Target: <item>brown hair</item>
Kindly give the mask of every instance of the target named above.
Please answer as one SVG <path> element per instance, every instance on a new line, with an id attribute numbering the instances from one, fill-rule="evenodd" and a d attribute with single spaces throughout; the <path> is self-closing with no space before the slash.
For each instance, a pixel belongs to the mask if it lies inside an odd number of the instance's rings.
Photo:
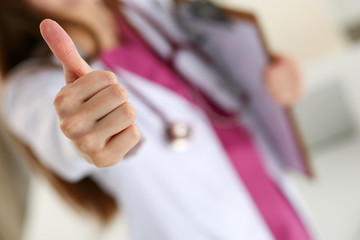
<path id="1" fill-rule="evenodd" d="M 95 35 L 91 32 L 87 26 L 74 22 L 67 22 L 60 18 L 31 8 L 24 0 L 0 0 L 0 74 L 3 80 L 6 79 L 7 74 L 16 66 L 22 62 L 34 57 L 39 57 L 48 58 L 51 54 L 40 34 L 39 29 L 40 22 L 45 18 L 51 18 L 56 20 L 61 24 L 72 24 L 82 30 L 87 32 L 94 42 L 98 42 Z M 87 177 L 76 183 L 70 183 L 61 178 L 44 166 L 33 153 L 30 148 L 15 136 L 14 138 L 18 144 L 26 154 L 26 158 L 29 160 L 30 166 L 35 168 L 39 172 L 48 179 L 68 203 L 80 210 L 91 213 L 99 219 L 101 223 L 105 224 L 109 222 L 117 212 L 118 206 L 112 197 L 106 193 L 91 179 Z M 105 0 L 106 3 L 113 7 L 117 4 L 117 0 Z"/>
<path id="2" fill-rule="evenodd" d="M 33 57 L 42 57 L 46 59 L 50 57 L 51 53 L 42 38 L 39 32 L 39 25 L 44 18 L 51 18 L 57 21 L 62 25 L 70 24 L 87 33 L 99 49 L 99 45 L 95 34 L 85 25 L 75 22 L 66 21 L 60 17 L 49 14 L 33 9 L 23 0 L 0 0 L 0 77 L 5 80 L 8 73 L 17 65 Z M 103 191 L 93 180 L 87 177 L 76 183 L 70 183 L 61 178 L 44 166 L 38 159 L 29 147 L 22 142 L 18 137 L 13 135 L 18 145 L 23 151 L 30 164 L 30 166 L 46 177 L 65 200 L 76 209 L 91 213 L 99 219 L 101 223 L 106 224 L 114 217 L 119 207 L 111 196 Z M 116 10 L 121 4 L 121 0 L 103 0 L 115 14 Z M 187 0 L 175 0 L 176 4 Z"/>

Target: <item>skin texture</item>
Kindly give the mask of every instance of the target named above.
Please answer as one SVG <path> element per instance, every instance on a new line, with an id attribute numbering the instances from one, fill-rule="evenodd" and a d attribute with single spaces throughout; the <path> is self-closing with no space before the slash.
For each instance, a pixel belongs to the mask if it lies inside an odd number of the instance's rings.
<path id="1" fill-rule="evenodd" d="M 275 58 L 275 60 L 266 70 L 264 76 L 265 82 L 265 86 L 268 92 L 277 103 L 286 108 L 291 107 L 297 103 L 302 97 L 303 93 L 303 78 L 298 66 L 294 61 L 290 59 L 285 57 L 280 56 Z"/>
<path id="2" fill-rule="evenodd" d="M 77 11 L 79 7 L 80 8 L 86 5 L 98 2 L 98 0 L 75 0 L 77 1 L 71 0 L 27 0 L 31 5 L 37 8 L 46 9 L 47 11 L 54 12 L 59 12 L 65 10 L 69 10 L 71 11 L 72 9 Z"/>
<path id="3" fill-rule="evenodd" d="M 87 36 L 67 25 L 67 32 L 54 21 L 47 19 L 40 24 L 41 34 L 54 54 L 62 63 L 66 81 L 66 85 L 58 94 L 54 101 L 54 105 L 61 123 L 61 129 L 66 136 L 71 139 L 79 151 L 87 161 L 99 167 L 108 167 L 117 164 L 140 140 L 140 131 L 133 124 L 136 117 L 136 112 L 132 105 L 127 102 L 127 91 L 117 83 L 116 75 L 107 71 L 93 71 L 89 65 L 83 60 L 77 51 L 72 39 L 80 46 L 85 53 L 90 53 L 93 49 Z M 33 6 L 58 15 L 62 15 L 66 18 L 79 21 L 91 27 L 99 38 L 102 50 L 109 49 L 118 43 L 117 33 L 108 11 L 101 1 L 93 0 L 27 0 Z M 264 74 L 264 83 L 268 92 L 276 102 L 285 107 L 290 107 L 298 101 L 302 94 L 302 78 L 297 66 L 292 60 L 279 56 L 266 70 Z"/>
<path id="4" fill-rule="evenodd" d="M 63 66 L 66 81 L 66 85 L 57 95 L 54 101 L 55 108 L 60 120 L 60 125 L 61 129 L 66 136 L 71 139 L 81 154 L 91 163 L 99 167 L 108 167 L 116 164 L 139 142 L 141 135 L 139 129 L 132 124 L 136 117 L 136 112 L 132 105 L 127 102 L 128 96 L 126 90 L 121 86 L 117 82 L 116 76 L 111 72 L 105 71 L 93 71 L 89 65 L 83 60 L 77 51 L 73 42 L 67 33 L 54 21 L 47 19 L 42 22 L 40 26 L 41 34 L 54 54 L 59 60 Z"/>
<path id="5" fill-rule="evenodd" d="M 115 20 L 109 9 L 102 0 L 24 0 L 33 8 L 48 13 L 48 15 L 56 17 L 65 20 L 77 22 L 87 26 L 96 36 L 99 41 L 100 46 L 102 50 L 108 50 L 118 45 L 120 39 Z M 94 42 L 86 32 L 80 30 L 72 25 L 63 26 L 67 33 L 69 34 L 76 45 L 81 47 L 81 50 L 84 55 L 92 55 L 98 47 L 94 45 Z"/>

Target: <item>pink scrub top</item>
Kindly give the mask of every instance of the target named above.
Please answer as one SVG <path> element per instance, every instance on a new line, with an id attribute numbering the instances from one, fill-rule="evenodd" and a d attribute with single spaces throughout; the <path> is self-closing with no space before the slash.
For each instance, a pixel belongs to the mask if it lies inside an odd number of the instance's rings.
<path id="1" fill-rule="evenodd" d="M 276 240 L 309 240 L 311 239 L 301 220 L 287 199 L 267 173 L 261 161 L 260 156 L 249 134 L 242 126 L 238 125 L 231 128 L 222 128 L 213 123 L 213 127 L 227 154 L 238 176 L 245 185 L 263 219 Z M 194 104 L 198 103 L 193 96 L 193 90 L 183 81 L 185 81 L 169 63 L 158 56 L 140 36 L 128 25 L 121 20 L 119 23 L 122 41 L 121 45 L 114 49 L 101 54 L 101 59 L 104 64 L 111 69 L 121 68 L 138 75 L 152 82 L 160 85 L 183 97 L 187 100 Z M 215 106 L 214 110 L 225 115 L 224 111 Z"/>

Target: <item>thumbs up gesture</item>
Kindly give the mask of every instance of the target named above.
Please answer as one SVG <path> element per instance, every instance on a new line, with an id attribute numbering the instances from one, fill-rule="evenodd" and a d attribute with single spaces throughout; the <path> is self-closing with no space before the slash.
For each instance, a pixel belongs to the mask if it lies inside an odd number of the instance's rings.
<path id="1" fill-rule="evenodd" d="M 41 34 L 54 54 L 62 64 L 66 82 L 66 84 L 57 95 L 54 101 L 54 105 L 60 121 L 60 126 L 65 136 L 72 140 L 74 144 L 87 161 L 99 167 L 108 167 L 116 164 L 137 144 L 140 139 L 140 131 L 133 124 L 136 117 L 136 111 L 128 101 L 127 91 L 118 83 L 116 76 L 112 72 L 104 71 L 93 71 L 86 61 L 82 59 L 69 35 L 54 21 L 47 19 L 40 24 Z"/>

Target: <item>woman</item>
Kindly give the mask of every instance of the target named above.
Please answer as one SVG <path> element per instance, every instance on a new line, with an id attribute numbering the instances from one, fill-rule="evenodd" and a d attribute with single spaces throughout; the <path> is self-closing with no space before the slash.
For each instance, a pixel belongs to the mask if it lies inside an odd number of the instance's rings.
<path id="1" fill-rule="evenodd" d="M 176 55 L 172 65 L 169 60 L 174 54 L 169 43 L 146 19 L 150 18 L 165 29 L 173 38 L 183 42 L 186 38 L 171 14 L 172 2 L 168 0 L 156 1 L 128 1 L 128 5 L 119 4 L 115 1 L 77 0 L 23 0 L 9 1 L 1 0 L 2 14 L 1 68 L 6 81 L 6 87 L 4 91 L 3 112 L 9 127 L 31 150 L 38 159 L 38 165 L 66 196 L 83 207 L 95 211 L 103 220 L 108 219 L 115 210 L 114 200 L 130 223 L 132 239 L 265 239 L 306 240 L 310 237 L 301 219 L 275 180 L 262 164 L 261 158 L 269 158 L 260 141 L 256 141 L 256 133 L 242 120 L 228 117 L 225 110 L 229 102 L 236 104 L 225 92 L 217 90 L 221 79 L 214 69 L 194 52 L 187 53 L 191 60 L 180 66 L 176 65 Z M 291 61 L 280 59 L 267 70 L 265 84 L 273 98 L 285 107 L 295 103 L 300 95 L 299 78 Z M 34 28 L 45 17 L 56 19 L 65 28 L 66 32 L 53 20 L 42 21 L 40 28 L 43 37 L 59 62 L 48 55 L 39 35 Z M 191 78 L 184 78 L 181 72 L 195 68 L 196 74 Z M 232 123 L 224 127 L 219 119 L 233 119 Z M 282 77 L 284 69 L 291 74 L 291 79 Z M 93 59 L 92 64 L 88 65 L 84 58 Z M 291 80 L 290 86 L 285 90 L 279 87 L 285 83 L 288 87 Z M 73 40 L 81 53 L 77 52 Z M 127 7 L 134 4 L 137 8 Z"/>

